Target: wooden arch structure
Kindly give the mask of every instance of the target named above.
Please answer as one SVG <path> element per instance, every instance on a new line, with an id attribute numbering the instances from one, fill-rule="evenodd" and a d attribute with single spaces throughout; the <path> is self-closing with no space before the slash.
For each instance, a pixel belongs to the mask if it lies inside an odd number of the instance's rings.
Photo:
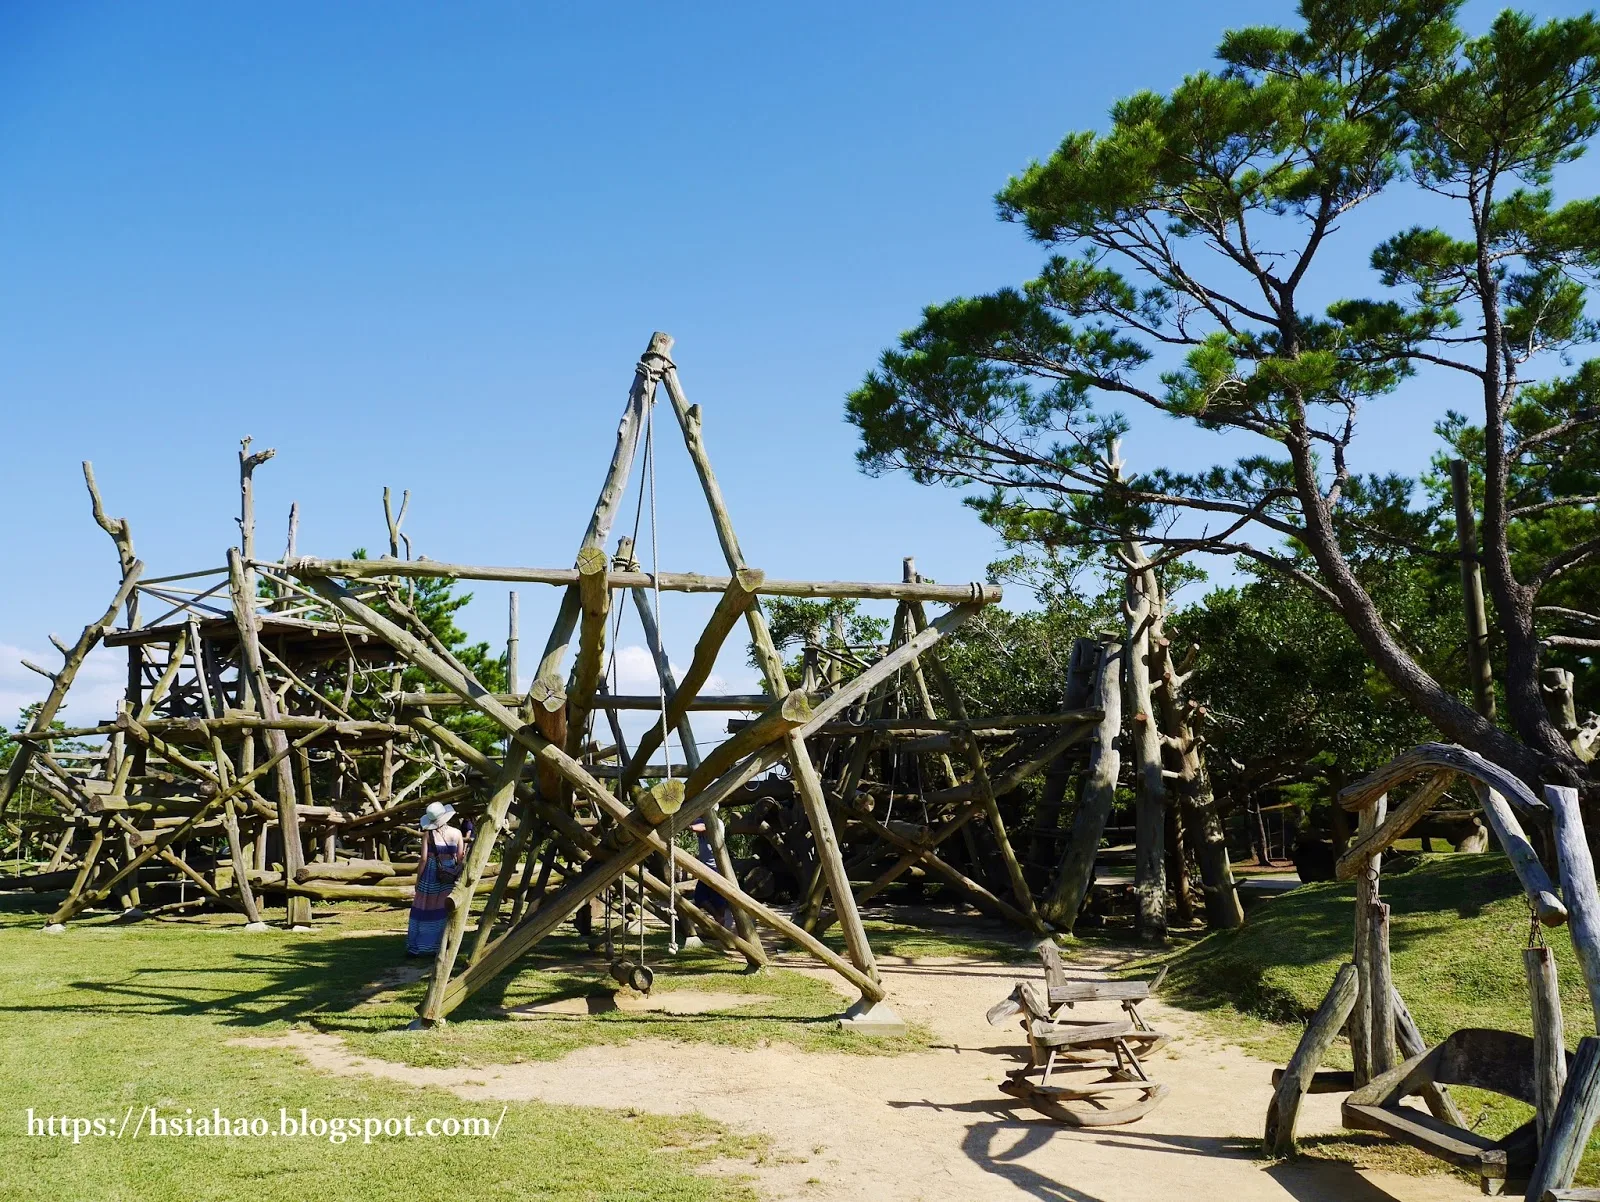
<path id="1" fill-rule="evenodd" d="M 1534 1036 L 1476 1028 L 1457 1031 L 1429 1049 L 1394 983 L 1389 946 L 1390 907 L 1380 899 L 1380 855 L 1422 819 L 1458 778 L 1465 778 L 1516 874 L 1536 921 L 1547 928 L 1568 923 L 1591 996 L 1600 1000 L 1600 896 L 1573 789 L 1547 785 L 1541 801 L 1520 779 L 1459 745 L 1434 743 L 1416 747 L 1341 791 L 1338 804 L 1359 815 L 1358 835 L 1336 866 L 1338 880 L 1356 880 L 1354 957 L 1337 974 L 1286 1068 L 1275 1074 L 1275 1089 L 1266 1117 L 1264 1142 L 1269 1155 L 1293 1154 L 1298 1107 L 1306 1092 L 1349 1092 L 1341 1111 L 1346 1126 L 1385 1133 L 1477 1175 L 1486 1193 L 1500 1193 L 1509 1182 L 1527 1181 L 1529 1197 L 1577 1197 L 1567 1191 L 1600 1107 L 1600 1039 L 1584 1038 L 1576 1055 L 1567 1053 L 1554 958 L 1547 946 L 1531 946 L 1524 951 Z M 1447 1089 L 1458 1084 L 1500 1093 L 1534 1106 L 1535 1118 L 1502 1139 L 1491 1140 L 1467 1128 Z M 1562 886 L 1559 891 L 1527 836 L 1523 818 L 1553 830 Z M 1354 1067 L 1350 1073 L 1318 1071 L 1340 1030 L 1347 1032 Z M 1412 1096 L 1421 1096 L 1427 1111 L 1403 1104 Z M 1403 800 L 1390 807 L 1391 793 L 1409 787 Z"/>

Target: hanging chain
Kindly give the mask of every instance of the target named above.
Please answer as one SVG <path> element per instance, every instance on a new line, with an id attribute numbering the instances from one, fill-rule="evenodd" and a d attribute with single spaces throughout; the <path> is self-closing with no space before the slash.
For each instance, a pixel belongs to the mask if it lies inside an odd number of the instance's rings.
<path id="1" fill-rule="evenodd" d="M 1529 927 L 1527 941 L 1528 949 L 1547 947 L 1543 925 L 1540 921 L 1537 908 L 1532 898 L 1525 893 L 1524 898 L 1529 913 Z"/>

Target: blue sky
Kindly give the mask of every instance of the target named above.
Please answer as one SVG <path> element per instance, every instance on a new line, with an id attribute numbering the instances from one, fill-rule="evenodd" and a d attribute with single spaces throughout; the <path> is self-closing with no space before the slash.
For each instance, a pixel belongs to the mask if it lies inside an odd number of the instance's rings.
<path id="1" fill-rule="evenodd" d="M 409 530 L 419 554 L 460 561 L 570 565 L 595 493 L 637 356 L 654 328 L 671 331 L 688 395 L 704 407 L 708 442 L 750 561 L 772 575 L 893 579 L 906 553 L 939 580 L 976 579 L 999 548 L 953 494 L 859 474 L 841 399 L 924 304 L 1025 279 L 1040 259 L 1017 229 L 995 221 L 991 196 L 1007 177 L 1075 128 L 1098 127 L 1115 97 L 1204 67 L 1223 27 L 1292 17 L 1278 0 L 1206 4 L 689 5 L 8 3 L 0 7 L 0 556 L 0 714 L 38 690 L 15 656 L 46 660 L 48 632 L 73 637 L 115 585 L 111 544 L 89 518 L 77 463 L 92 458 L 110 511 L 128 517 L 151 574 L 217 565 L 235 536 L 237 439 L 278 450 L 259 475 L 260 545 L 277 550 L 290 501 L 300 502 L 302 551 L 332 555 L 383 544 L 381 487 L 413 490 Z M 721 570 L 687 459 L 675 437 L 664 440 L 659 476 L 663 568 Z M 1359 468 L 1416 468 L 1448 389 L 1423 387 L 1370 417 Z M 1133 462 L 1209 463 L 1217 449 L 1178 425 L 1145 419 L 1127 449 Z M 503 638 L 505 588 L 485 585 L 467 615 L 475 634 Z M 523 589 L 524 646 L 542 643 L 551 597 Z M 703 608 L 668 614 L 669 648 L 686 660 Z M 1359 254 L 1328 285 L 1368 288 Z M 729 685 L 749 684 L 736 654 L 724 663 Z"/>

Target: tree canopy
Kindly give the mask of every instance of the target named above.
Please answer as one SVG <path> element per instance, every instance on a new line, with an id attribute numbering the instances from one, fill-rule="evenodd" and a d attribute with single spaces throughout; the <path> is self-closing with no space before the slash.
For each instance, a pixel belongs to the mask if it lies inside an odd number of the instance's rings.
<path id="1" fill-rule="evenodd" d="M 1555 199 L 1560 169 L 1582 154 L 1599 126 L 1600 26 L 1592 16 L 1543 21 L 1506 11 L 1479 37 L 1458 27 L 1459 0 L 1304 0 L 1295 28 L 1253 27 L 1225 34 L 1213 69 L 1194 72 L 1168 93 L 1142 92 L 1114 104 L 1107 131 L 1068 133 L 1054 153 L 1010 180 L 997 196 L 1000 215 L 1050 251 L 1038 275 L 1021 285 L 931 306 L 846 402 L 864 468 L 965 489 L 977 513 L 1008 540 L 1048 549 L 1114 547 L 1136 532 L 1160 559 L 1205 552 L 1234 556 L 1315 596 L 1344 626 L 1393 691 L 1448 737 L 1475 747 L 1526 777 L 1589 783 L 1590 771 L 1548 719 L 1539 690 L 1540 658 L 1561 639 L 1592 637 L 1600 625 L 1571 586 L 1600 554 L 1597 382 L 1588 294 L 1600 249 L 1600 201 Z M 1365 409 L 1407 396 L 1421 372 L 1458 376 L 1477 400 L 1443 432 L 1472 461 L 1506 725 L 1477 714 L 1448 673 L 1402 639 L 1370 566 L 1395 552 L 1448 565 L 1453 525 L 1413 477 L 1361 475 L 1354 462 Z M 1244 453 L 1202 471 L 1122 470 L 1115 443 L 1129 428 L 1118 404 L 1140 405 L 1205 431 L 1225 432 Z M 1348 215 L 1381 194 L 1406 190 L 1437 223 L 1395 231 L 1375 245 L 1356 242 Z M 1353 258 L 1371 262 L 1371 293 L 1327 302 L 1329 275 Z"/>

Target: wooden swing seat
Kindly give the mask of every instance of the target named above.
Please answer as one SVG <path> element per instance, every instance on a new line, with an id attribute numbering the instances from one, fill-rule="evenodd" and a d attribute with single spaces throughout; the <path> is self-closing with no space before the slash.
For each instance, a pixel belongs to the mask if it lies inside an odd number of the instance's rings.
<path id="1" fill-rule="evenodd" d="M 1508 1180 L 1527 1179 L 1537 1156 L 1535 1122 L 1529 1121 L 1501 1139 L 1492 1140 L 1403 1103 L 1404 1098 L 1419 1094 L 1429 1085 L 1462 1085 L 1494 1092 L 1532 1105 L 1536 1104 L 1533 1039 L 1520 1034 L 1489 1029 L 1467 1028 L 1454 1032 L 1434 1048 L 1410 1058 L 1351 1094 L 1341 1107 L 1345 1126 L 1387 1134 L 1445 1162 L 1477 1173 L 1486 1192 L 1498 1192 Z"/>

